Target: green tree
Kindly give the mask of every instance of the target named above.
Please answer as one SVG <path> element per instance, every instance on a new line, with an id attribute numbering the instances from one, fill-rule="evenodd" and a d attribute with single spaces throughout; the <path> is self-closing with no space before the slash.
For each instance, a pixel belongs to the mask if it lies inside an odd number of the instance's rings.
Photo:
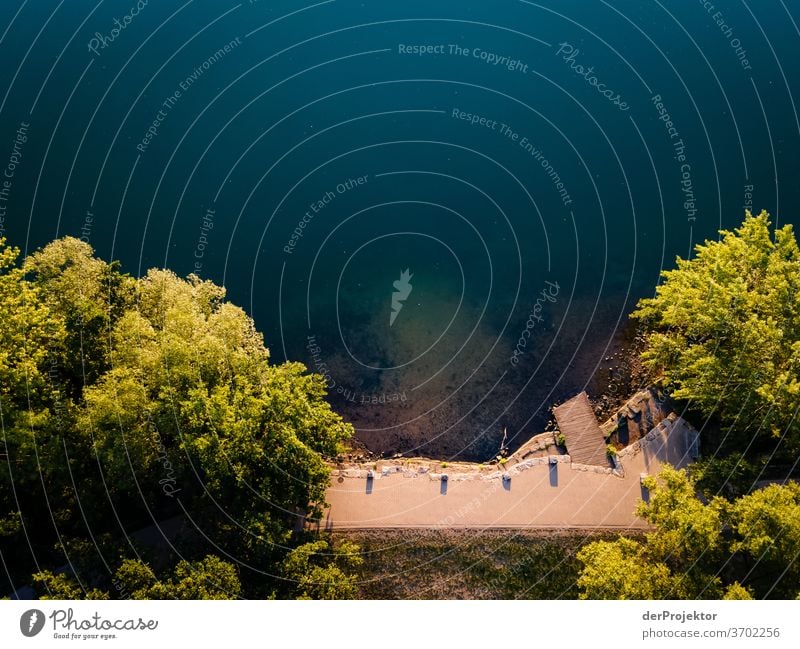
<path id="1" fill-rule="evenodd" d="M 59 499 L 48 506 L 43 493 L 44 485 L 67 485 L 68 473 L 64 459 L 63 442 L 72 429 L 75 407 L 59 379 L 58 360 L 63 352 L 66 334 L 63 323 L 44 301 L 41 289 L 27 280 L 23 271 L 17 266 L 18 250 L 6 246 L 4 239 L 0 239 L 0 508 L 3 518 L 0 528 L 0 542 L 4 537 L 9 539 L 7 561 L 21 552 L 21 543 L 18 538 L 26 524 L 33 539 L 50 527 L 51 519 L 40 517 L 33 520 L 25 514 L 35 511 L 52 511 L 54 521 L 63 521 L 73 509 L 74 501 L 68 489 L 60 490 Z"/>
<path id="2" fill-rule="evenodd" d="M 697 486 L 708 499 L 719 495 L 731 499 L 747 494 L 752 490 L 757 482 L 762 471 L 763 463 L 747 459 L 742 453 L 735 452 L 728 455 L 702 459 L 696 462 L 689 467 L 691 474 L 697 481 Z"/>
<path id="3" fill-rule="evenodd" d="M 63 343 L 65 332 L 62 326 L 43 302 L 41 292 L 24 278 L 24 272 L 15 265 L 20 250 L 6 246 L 5 239 L 0 238 L 0 333 L 0 395 L 7 418 L 17 409 L 25 410 L 30 397 L 32 404 L 39 405 L 46 400 L 46 392 L 49 386 L 47 375 L 49 350 L 51 346 L 60 347 Z"/>
<path id="4" fill-rule="evenodd" d="M 66 334 L 61 352 L 58 357 L 59 377 L 75 398 L 79 398 L 84 385 L 93 383 L 109 366 L 109 334 L 112 325 L 130 305 L 134 283 L 133 279 L 120 273 L 118 262 L 108 263 L 96 257 L 90 245 L 74 237 L 64 237 L 31 254 L 25 259 L 22 267 L 27 279 L 38 288 L 43 301 L 54 315 L 59 318 Z"/>
<path id="5" fill-rule="evenodd" d="M 292 531 L 304 516 L 320 516 L 331 471 L 326 459 L 338 454 L 353 431 L 327 404 L 325 381 L 298 363 L 272 364 L 262 336 L 244 311 L 225 300 L 225 289 L 192 275 L 183 280 L 168 270 L 152 270 L 138 280 L 122 274 L 118 264 L 96 259 L 90 246 L 76 239 L 66 238 L 50 244 L 18 264 L 19 251 L 0 242 L 0 486 L 0 549 L 5 565 L 16 566 L 12 582 L 30 573 L 29 542 L 44 565 L 64 565 L 67 548 L 51 550 L 62 538 L 81 539 L 88 525 L 97 537 L 111 535 L 109 545 L 119 540 L 120 527 L 131 530 L 188 510 L 212 542 L 263 571 L 277 571 L 294 541 Z M 193 593 L 188 571 L 226 567 L 190 564 L 178 567 L 185 573 L 157 583 Z M 42 579 L 60 588 L 70 577 L 42 573 Z M 191 558 L 202 555 L 209 546 L 195 547 Z"/>
<path id="6" fill-rule="evenodd" d="M 580 550 L 577 557 L 584 567 L 578 579 L 581 599 L 659 599 L 675 597 L 679 582 L 664 563 L 654 562 L 647 554 L 645 546 L 634 540 L 623 537 L 615 541 L 598 541 L 591 543 Z"/>
<path id="7" fill-rule="evenodd" d="M 754 216 L 748 212 L 742 226 L 734 231 L 721 231 L 721 241 L 709 241 L 697 246 L 692 260 L 677 259 L 677 269 L 662 272 L 664 282 L 658 287 L 654 298 L 641 300 L 633 316 L 643 321 L 650 331 L 643 359 L 649 368 L 662 376 L 677 398 L 691 400 L 705 415 L 717 415 L 729 429 L 732 440 L 738 443 L 763 430 L 785 438 L 796 448 L 799 442 L 800 420 L 796 415 L 800 396 L 800 254 L 791 224 L 771 232 L 767 212 Z"/>
<path id="8" fill-rule="evenodd" d="M 672 568 L 684 573 L 699 567 L 698 558 L 702 555 L 706 559 L 718 558 L 722 545 L 721 531 L 723 526 L 723 514 L 724 500 L 714 499 L 707 504 L 700 501 L 696 494 L 696 483 L 685 470 L 677 470 L 665 464 L 657 478 L 650 476 L 644 480 L 644 485 L 650 492 L 649 502 L 641 502 L 636 513 L 653 525 L 656 531 L 647 535 L 647 546 L 650 553 L 668 562 Z"/>
<path id="9" fill-rule="evenodd" d="M 94 258 L 89 246 L 72 237 L 50 243 L 17 265 L 18 251 L 0 242 L 0 424 L 2 436 L 0 471 L 0 511 L 11 513 L 0 526 L 0 536 L 10 537 L 9 548 L 0 548 L 11 563 L 19 563 L 13 558 L 20 550 L 15 540 L 25 530 L 27 543 L 32 542 L 38 554 L 49 552 L 59 527 L 62 532 L 79 519 L 77 483 L 84 492 L 83 511 L 95 512 L 97 503 L 105 499 L 102 482 L 92 480 L 92 440 L 80 434 L 76 426 L 84 385 L 95 380 L 107 366 L 109 326 L 120 310 L 122 286 L 127 280 L 116 271 L 116 266 Z M 52 516 L 31 515 L 35 512 L 50 512 Z"/>
<path id="10" fill-rule="evenodd" d="M 119 598 L 141 600 L 149 599 L 150 590 L 158 581 L 154 572 L 148 564 L 140 559 L 125 559 L 115 572 L 113 582 Z"/>
<path id="11" fill-rule="evenodd" d="M 39 593 L 39 600 L 104 600 L 109 599 L 108 594 L 98 589 L 82 587 L 73 577 L 63 572 L 56 574 L 46 570 L 33 575 L 33 582 Z"/>
<path id="12" fill-rule="evenodd" d="M 224 600 L 238 598 L 241 592 L 241 585 L 236 567 L 214 555 L 208 555 L 201 560 L 193 562 L 182 560 L 175 566 L 170 575 L 159 579 L 149 565 L 140 559 L 125 559 L 115 572 L 112 581 L 116 598 L 142 600 L 160 599 L 165 600 Z M 56 574 L 50 571 L 42 571 L 33 575 L 33 581 L 41 599 L 79 600 L 84 599 L 112 599 L 110 593 L 99 589 L 82 586 L 74 575 L 63 572 Z"/>
<path id="13" fill-rule="evenodd" d="M 800 483 L 790 482 L 784 485 L 773 484 L 736 500 L 730 508 L 730 524 L 736 534 L 731 549 L 735 552 L 745 553 L 749 556 L 748 571 L 749 581 L 757 586 L 759 593 L 788 598 L 797 596 L 800 589 Z"/>
<path id="14" fill-rule="evenodd" d="M 729 502 L 718 496 L 705 504 L 696 495 L 696 484 L 687 472 L 666 466 L 657 479 L 651 477 L 644 483 L 651 493 L 649 503 L 642 503 L 637 512 L 655 528 L 642 541 L 623 537 L 615 541 L 592 542 L 579 552 L 578 557 L 583 566 L 578 582 L 583 598 L 629 599 L 694 598 L 748 599 L 754 597 L 796 597 L 800 581 L 800 485 L 793 482 L 782 485 L 771 485 Z"/>
<path id="15" fill-rule="evenodd" d="M 79 426 L 93 441 L 99 461 L 117 489 L 144 493 L 149 498 L 179 495 L 193 502 L 228 541 L 241 543 L 230 550 L 254 558 L 260 551 L 272 555 L 276 543 L 284 543 L 299 514 L 318 515 L 324 502 L 330 471 L 324 458 L 336 455 L 353 431 L 325 402 L 325 380 L 296 363 L 269 364 L 269 353 L 252 320 L 239 308 L 224 301 L 224 289 L 192 275 L 185 281 L 169 271 L 152 270 L 136 284 L 136 308 L 126 312 L 114 326 L 111 337 L 112 368 L 84 392 L 86 406 L 79 418 Z"/>
<path id="16" fill-rule="evenodd" d="M 349 571 L 361 565 L 363 561 L 357 545 L 344 541 L 334 548 L 327 540 L 320 539 L 300 546 L 289 553 L 283 564 L 283 576 L 293 584 L 297 599 L 329 600 L 336 599 L 354 599 L 357 594 L 355 576 Z"/>
<path id="17" fill-rule="evenodd" d="M 636 513 L 653 525 L 654 530 L 646 534 L 644 542 L 623 537 L 613 542 L 597 542 L 589 544 L 577 556 L 585 565 L 578 583 L 586 598 L 650 599 L 679 598 L 717 598 L 722 596 L 721 582 L 715 571 L 724 552 L 722 535 L 724 502 L 721 498 L 704 505 L 696 496 L 695 483 L 685 471 L 665 466 L 657 479 L 651 476 L 644 483 L 650 494 L 649 502 L 641 502 Z"/>
<path id="18" fill-rule="evenodd" d="M 132 599 L 213 600 L 235 599 L 240 595 L 241 586 L 235 566 L 213 555 L 209 555 L 200 561 L 194 562 L 182 560 L 175 566 L 172 576 L 160 581 L 150 567 L 141 560 L 125 560 L 115 574 L 115 584 L 122 596 L 126 595 Z"/>
<path id="19" fill-rule="evenodd" d="M 735 582 L 726 588 L 722 599 L 727 600 L 752 600 L 753 598 L 752 592 L 737 582 Z"/>

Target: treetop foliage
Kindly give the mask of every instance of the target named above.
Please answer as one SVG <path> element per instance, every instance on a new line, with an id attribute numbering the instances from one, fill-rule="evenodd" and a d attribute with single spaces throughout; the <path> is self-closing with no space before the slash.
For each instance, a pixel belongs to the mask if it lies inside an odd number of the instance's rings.
<path id="1" fill-rule="evenodd" d="M 5 461 L 0 462 L 0 545 L 7 565 L 31 566 L 49 556 L 54 567 L 71 561 L 62 539 L 106 535 L 123 542 L 127 533 L 186 512 L 203 530 L 185 560 L 176 564 L 172 575 L 158 580 L 146 563 L 122 563 L 118 579 L 137 573 L 140 585 L 130 592 L 153 597 L 237 597 L 262 574 L 276 574 L 298 540 L 293 531 L 303 516 L 321 513 L 330 472 L 326 459 L 335 457 L 353 431 L 327 404 L 325 381 L 298 363 L 274 364 L 253 320 L 240 308 L 225 300 L 225 289 L 191 274 L 184 280 L 169 270 L 153 269 L 138 279 L 122 273 L 119 264 L 99 260 L 87 243 L 68 237 L 55 241 L 18 263 L 19 251 L 0 243 L 0 420 Z M 94 584 L 61 571 L 38 570 L 37 581 L 53 592 L 72 595 L 85 586 L 87 595 L 94 594 Z M 209 553 L 219 548 L 255 570 L 240 577 L 234 566 Z M 268 594 L 292 580 L 255 586 L 255 595 Z M 97 548 L 95 561 L 103 565 L 115 564 Z M 214 588 L 203 575 L 215 575 Z"/>
<path id="2" fill-rule="evenodd" d="M 729 428 L 732 443 L 763 433 L 784 438 L 794 448 L 800 446 L 800 324 L 800 252 L 791 224 L 770 232 L 769 214 L 762 211 L 757 217 L 748 212 L 742 225 L 733 231 L 722 231 L 720 240 L 696 245 L 693 259 L 677 259 L 677 268 L 662 272 L 663 281 L 653 298 L 641 300 L 633 316 L 643 321 L 649 331 L 645 362 L 672 389 L 675 397 L 688 400 L 705 414 L 717 416 Z"/>
<path id="3" fill-rule="evenodd" d="M 577 554 L 584 567 L 578 582 L 584 599 L 745 599 L 755 597 L 795 597 L 800 595 L 800 485 L 792 481 L 784 485 L 773 484 L 730 501 L 718 496 L 706 503 L 697 498 L 695 480 L 685 471 L 666 466 L 657 479 L 650 476 L 645 483 L 650 492 L 649 503 L 642 503 L 638 513 L 654 527 L 643 541 L 622 537 L 615 541 L 592 542 Z"/>

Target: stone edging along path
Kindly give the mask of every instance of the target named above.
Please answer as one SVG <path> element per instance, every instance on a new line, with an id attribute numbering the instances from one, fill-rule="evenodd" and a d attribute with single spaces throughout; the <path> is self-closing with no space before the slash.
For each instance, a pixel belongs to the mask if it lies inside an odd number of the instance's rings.
<path id="1" fill-rule="evenodd" d="M 616 475 L 613 468 L 572 463 L 569 454 L 530 458 L 519 462 L 504 470 L 496 470 L 493 465 L 490 472 L 477 470 L 467 471 L 456 469 L 452 472 L 444 471 L 434 471 L 428 466 L 410 467 L 406 465 L 389 462 L 381 462 L 380 470 L 372 470 L 364 468 L 354 468 L 340 469 L 334 472 L 334 477 L 367 479 L 371 470 L 375 480 L 392 476 L 401 476 L 405 478 L 427 478 L 434 481 L 441 480 L 445 474 L 451 481 L 484 480 L 484 481 L 501 479 L 505 476 L 512 477 L 536 466 L 555 464 L 567 464 L 573 470 L 603 474 Z"/>

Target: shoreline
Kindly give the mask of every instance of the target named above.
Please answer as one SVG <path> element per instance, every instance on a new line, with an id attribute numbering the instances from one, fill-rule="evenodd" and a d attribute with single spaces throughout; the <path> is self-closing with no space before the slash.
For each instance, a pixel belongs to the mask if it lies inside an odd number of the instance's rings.
<path id="1" fill-rule="evenodd" d="M 626 405 L 643 392 L 654 387 L 647 382 L 648 376 L 640 360 L 640 354 L 644 346 L 644 336 L 638 323 L 630 321 L 618 331 L 609 347 L 610 353 L 604 357 L 593 374 L 586 382 L 585 389 L 599 424 L 604 431 L 609 430 L 613 419 L 625 411 Z M 347 465 L 370 465 L 377 470 L 379 463 L 400 462 L 407 464 L 425 464 L 451 467 L 451 471 L 460 467 L 482 467 L 486 469 L 511 468 L 512 464 L 506 464 L 514 459 L 517 463 L 528 457 L 540 457 L 550 455 L 564 455 L 569 452 L 557 444 L 556 437 L 558 430 L 552 410 L 567 399 L 557 399 L 550 405 L 547 423 L 539 432 L 533 432 L 529 437 L 508 446 L 501 462 L 501 454 L 495 453 L 483 459 L 454 460 L 449 456 L 395 453 L 374 453 L 357 435 L 349 441 L 350 448 L 332 463 L 339 471 Z"/>

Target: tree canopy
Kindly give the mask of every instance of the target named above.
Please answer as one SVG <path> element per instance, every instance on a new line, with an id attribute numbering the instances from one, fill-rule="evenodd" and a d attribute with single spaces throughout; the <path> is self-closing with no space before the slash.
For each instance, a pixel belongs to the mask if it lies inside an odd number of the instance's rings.
<path id="1" fill-rule="evenodd" d="M 633 316 L 642 322 L 648 336 L 643 361 L 677 398 L 687 401 L 690 412 L 699 411 L 724 433 L 719 445 L 687 473 L 666 468 L 657 482 L 650 477 L 651 499 L 638 512 L 656 528 L 643 540 L 620 540 L 607 547 L 590 545 L 579 554 L 585 568 L 579 582 L 586 597 L 721 597 L 735 599 L 750 597 L 794 597 L 798 595 L 800 549 L 798 484 L 794 482 L 758 489 L 759 481 L 772 474 L 791 475 L 800 444 L 800 252 L 791 224 L 773 230 L 767 212 L 754 216 L 748 211 L 740 228 L 720 232 L 720 239 L 697 245 L 692 259 L 677 259 L 677 268 L 662 272 L 663 280 L 654 297 L 640 301 Z M 650 575 L 655 594 L 639 584 L 623 581 L 609 569 L 612 564 L 629 566 L 630 574 Z"/>
<path id="2" fill-rule="evenodd" d="M 363 563 L 358 546 L 346 541 L 335 547 L 327 540 L 319 540 L 304 544 L 293 550 L 284 560 L 283 573 L 285 577 L 295 582 L 299 599 L 353 599 L 356 595 L 356 585 L 355 576 L 349 572 Z"/>
<path id="3" fill-rule="evenodd" d="M 163 599 L 188 600 L 205 599 L 232 599 L 238 597 L 242 589 L 235 565 L 210 555 L 195 563 L 183 559 L 177 564 L 171 574 L 160 580 L 148 564 L 140 559 L 124 559 L 114 574 L 112 581 L 116 597 L 138 600 Z M 112 599 L 111 593 L 95 588 L 88 588 L 79 584 L 76 578 L 67 572 L 55 574 L 51 571 L 41 571 L 32 577 L 42 599 L 62 599 L 67 600 L 90 599 Z"/>
<path id="4" fill-rule="evenodd" d="M 762 212 L 756 217 L 748 212 L 741 227 L 733 231 L 722 231 L 720 241 L 708 241 L 695 247 L 695 256 L 689 260 L 678 258 L 676 269 L 663 271 L 663 281 L 653 298 L 641 300 L 633 316 L 642 320 L 649 331 L 644 362 L 661 377 L 677 398 L 689 400 L 706 415 L 718 417 L 727 428 L 731 442 L 740 445 L 742 440 L 770 434 L 785 441 L 796 450 L 800 445 L 800 253 L 791 224 L 771 231 L 768 213 Z"/>
<path id="5" fill-rule="evenodd" d="M 797 483 L 773 484 L 730 501 L 718 496 L 705 503 L 697 497 L 695 480 L 686 472 L 665 466 L 658 479 L 651 476 L 644 482 L 650 493 L 649 502 L 640 504 L 638 514 L 655 527 L 641 539 L 621 538 L 615 541 L 592 542 L 577 554 L 583 568 L 578 581 L 582 599 L 720 599 L 740 599 L 756 597 L 797 597 L 800 593 L 800 488 Z"/>
<path id="6" fill-rule="evenodd" d="M 203 530 L 173 552 L 176 564 L 158 568 L 161 578 L 139 559 L 118 565 L 117 581 L 137 573 L 141 585 L 130 592 L 153 597 L 225 597 L 304 594 L 284 587 L 296 579 L 263 580 L 263 574 L 278 575 L 293 548 L 306 540 L 294 532 L 303 517 L 320 514 L 329 477 L 327 458 L 335 457 L 353 431 L 328 405 L 324 380 L 298 363 L 274 364 L 250 316 L 225 299 L 225 289 L 191 274 L 186 280 L 167 270 L 152 269 L 139 279 L 123 274 L 119 264 L 100 260 L 86 243 L 66 236 L 18 262 L 19 252 L 0 241 L 0 424 L 2 431 L 0 474 L 0 550 L 5 564 L 18 566 L 14 581 L 25 584 L 24 567 L 74 565 L 67 538 L 106 537 L 114 551 L 130 552 L 129 532 L 178 516 L 187 517 Z M 36 582 L 60 594 L 93 593 L 95 585 L 70 571 L 39 569 Z M 116 562 L 97 546 L 95 560 L 105 567 L 105 593 L 115 594 L 109 584 Z M 214 554 L 222 551 L 249 569 L 242 575 Z"/>

